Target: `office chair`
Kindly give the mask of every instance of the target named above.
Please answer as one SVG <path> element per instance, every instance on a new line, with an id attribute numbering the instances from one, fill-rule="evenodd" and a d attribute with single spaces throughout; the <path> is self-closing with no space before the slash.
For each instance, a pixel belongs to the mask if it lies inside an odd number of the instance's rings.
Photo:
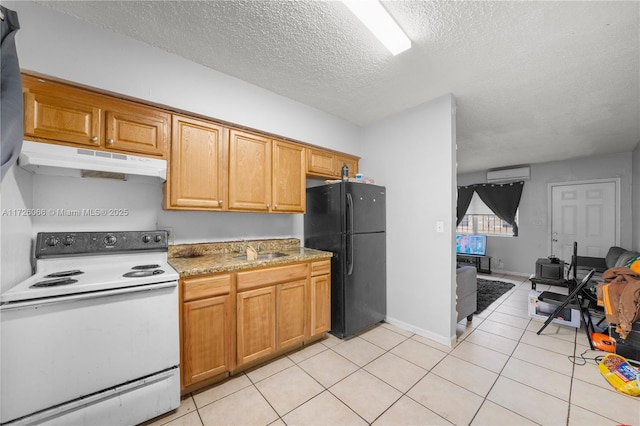
<path id="1" fill-rule="evenodd" d="M 575 309 L 580 311 L 581 319 L 585 326 L 585 330 L 591 350 L 595 349 L 590 335 L 596 331 L 592 322 L 588 307 L 589 300 L 584 298 L 583 290 L 594 274 L 596 269 L 592 269 L 584 278 L 583 280 L 572 289 L 568 295 L 547 291 L 542 292 L 538 297 L 538 301 L 548 303 L 557 306 L 555 310 L 549 316 L 537 333 L 538 335 L 561 313 L 563 309 Z M 586 301 L 587 306 L 584 305 Z M 587 319 L 585 321 L 585 315 Z"/>

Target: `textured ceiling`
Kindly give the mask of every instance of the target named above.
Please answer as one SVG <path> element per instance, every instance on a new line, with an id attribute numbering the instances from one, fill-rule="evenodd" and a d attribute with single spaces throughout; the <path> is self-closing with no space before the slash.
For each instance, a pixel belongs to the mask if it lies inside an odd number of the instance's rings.
<path id="1" fill-rule="evenodd" d="M 450 92 L 457 98 L 458 171 L 463 172 L 633 150 L 640 140 L 640 2 L 475 2 L 385 1 L 384 5 L 412 40 L 413 47 L 394 58 L 339 1 L 226 1 L 99 1 L 41 2 L 49 7 L 131 37 L 361 125 L 365 125 Z"/>

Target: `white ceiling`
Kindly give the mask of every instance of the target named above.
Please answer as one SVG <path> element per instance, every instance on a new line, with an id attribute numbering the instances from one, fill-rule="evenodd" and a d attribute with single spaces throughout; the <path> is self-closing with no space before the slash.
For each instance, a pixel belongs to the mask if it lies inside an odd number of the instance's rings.
<path id="1" fill-rule="evenodd" d="M 96 1 L 42 2 L 49 7 L 131 37 L 364 126 L 449 92 L 457 98 L 458 171 L 462 173 L 509 166 L 634 150 L 640 139 L 640 2 L 523 2 L 478 2 L 386 1 L 382 3 L 412 40 L 413 48 L 394 58 L 340 2 L 330 1 Z"/>

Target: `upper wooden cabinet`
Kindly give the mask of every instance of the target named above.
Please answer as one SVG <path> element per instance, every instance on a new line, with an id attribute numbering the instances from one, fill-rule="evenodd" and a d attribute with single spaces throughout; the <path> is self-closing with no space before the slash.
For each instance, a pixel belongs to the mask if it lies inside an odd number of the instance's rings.
<path id="1" fill-rule="evenodd" d="M 309 176 L 330 179 L 337 179 L 341 178 L 341 172 L 343 164 L 347 164 L 349 171 L 349 177 L 354 177 L 358 172 L 358 158 L 316 148 L 307 148 L 306 165 L 306 172 Z"/>
<path id="2" fill-rule="evenodd" d="M 303 213 L 305 209 L 306 180 L 305 173 L 304 148 L 299 145 L 269 138 L 243 131 L 230 129 L 229 163 L 229 210 L 294 213 L 298 212 Z"/>
<path id="3" fill-rule="evenodd" d="M 171 153 L 168 177 L 165 188 L 165 209 L 212 210 L 223 210 L 226 204 L 227 196 L 228 154 L 228 129 L 211 122 L 178 115 L 173 116 Z"/>
<path id="4" fill-rule="evenodd" d="M 166 158 L 170 134 L 170 114 L 156 108 L 104 95 L 69 85 L 45 80 L 27 75 L 23 75 L 24 111 L 25 138 L 36 141 L 88 147 L 96 149 Z"/>
<path id="5" fill-rule="evenodd" d="M 105 146 L 107 150 L 144 154 L 162 157 L 166 157 L 169 144 L 170 124 L 170 114 L 152 108 L 144 107 L 123 101 L 111 110 L 106 110 L 105 130 L 106 140 Z"/>
<path id="6" fill-rule="evenodd" d="M 229 210 L 256 211 L 267 212 L 271 210 L 271 160 L 272 156 L 271 139 L 248 132 L 232 129 L 230 133 L 229 164 Z"/>
<path id="7" fill-rule="evenodd" d="M 355 178 L 359 170 L 358 165 L 358 158 L 339 154 L 336 154 L 336 165 L 338 177 L 341 177 L 341 172 L 343 164 L 347 164 L 349 171 L 349 177 Z"/>
<path id="8" fill-rule="evenodd" d="M 279 212 L 300 213 L 304 213 L 305 209 L 306 189 L 306 182 L 304 148 L 299 145 L 277 140 L 273 140 L 272 183 L 272 211 Z"/>

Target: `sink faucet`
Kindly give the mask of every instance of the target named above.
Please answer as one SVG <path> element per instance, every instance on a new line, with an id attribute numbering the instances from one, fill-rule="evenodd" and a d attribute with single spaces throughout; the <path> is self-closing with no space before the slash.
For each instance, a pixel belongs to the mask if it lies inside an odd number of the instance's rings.
<path id="1" fill-rule="evenodd" d="M 239 241 L 241 243 L 238 250 L 239 254 L 245 254 L 247 246 L 251 246 L 252 247 L 258 252 L 261 250 L 260 243 L 255 243 L 253 244 L 246 241 L 248 240 L 243 239 Z"/>

